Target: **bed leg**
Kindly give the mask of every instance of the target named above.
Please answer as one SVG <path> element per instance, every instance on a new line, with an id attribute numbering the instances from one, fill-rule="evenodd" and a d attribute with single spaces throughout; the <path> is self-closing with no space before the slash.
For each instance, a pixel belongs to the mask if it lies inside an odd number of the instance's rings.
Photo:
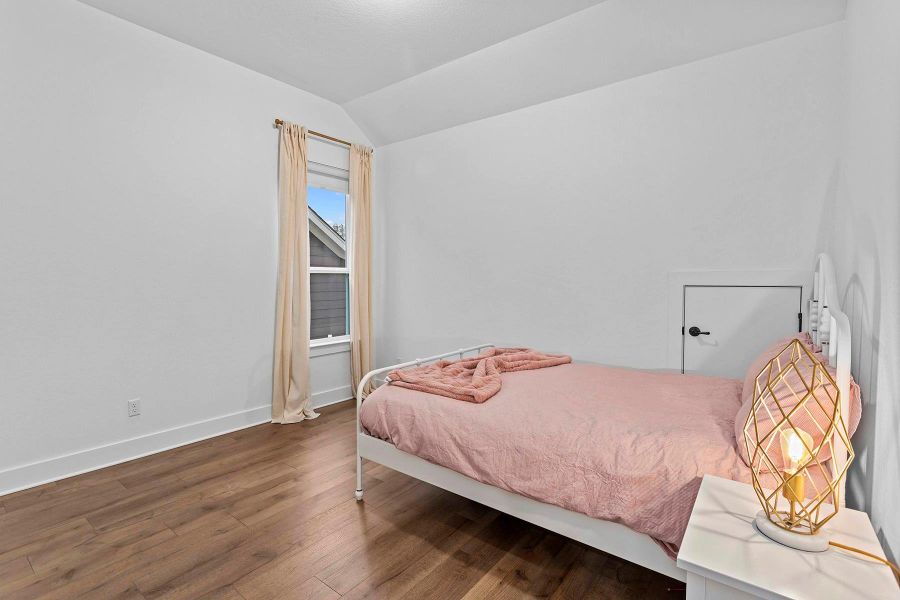
<path id="1" fill-rule="evenodd" d="M 361 501 L 363 498 L 363 493 L 362 468 L 362 459 L 357 452 L 356 462 L 357 472 L 356 489 L 354 494 L 357 501 Z"/>

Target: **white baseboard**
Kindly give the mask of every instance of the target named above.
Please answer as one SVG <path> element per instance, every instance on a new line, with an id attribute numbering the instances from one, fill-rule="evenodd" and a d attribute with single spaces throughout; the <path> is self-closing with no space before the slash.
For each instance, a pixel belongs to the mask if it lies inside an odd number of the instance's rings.
<path id="1" fill-rule="evenodd" d="M 311 397 L 311 404 L 312 408 L 319 408 L 347 400 L 352 399 L 354 396 L 350 385 L 340 387 L 313 393 Z"/>
<path id="2" fill-rule="evenodd" d="M 168 429 L 63 455 L 0 471 L 0 496 L 146 456 L 238 430 L 271 421 L 271 406 L 266 405 Z M 319 408 L 353 398 L 352 388 L 348 385 L 312 394 L 311 407 Z"/>
<path id="3" fill-rule="evenodd" d="M 271 421 L 271 406 L 266 405 L 168 429 L 63 455 L 0 471 L 0 495 L 6 494 L 128 461 L 241 429 Z"/>

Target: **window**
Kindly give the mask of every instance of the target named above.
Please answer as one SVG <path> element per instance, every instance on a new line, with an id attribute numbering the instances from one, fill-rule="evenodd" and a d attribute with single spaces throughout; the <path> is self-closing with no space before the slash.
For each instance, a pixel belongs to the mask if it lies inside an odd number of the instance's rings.
<path id="1" fill-rule="evenodd" d="M 349 199 L 347 188 L 346 174 L 337 169 L 323 169 L 313 171 L 315 165 L 310 165 L 310 176 L 307 192 L 309 227 L 310 291 L 310 340 L 313 345 L 349 340 L 349 259 L 348 229 Z"/>

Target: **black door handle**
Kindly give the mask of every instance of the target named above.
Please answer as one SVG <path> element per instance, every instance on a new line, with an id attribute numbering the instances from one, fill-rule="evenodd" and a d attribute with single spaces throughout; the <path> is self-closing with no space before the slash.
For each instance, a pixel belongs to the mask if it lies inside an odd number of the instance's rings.
<path id="1" fill-rule="evenodd" d="M 701 331 L 700 328 L 696 326 L 692 326 L 688 331 L 688 332 L 692 337 L 696 337 L 700 335 L 710 335 L 710 331 Z"/>

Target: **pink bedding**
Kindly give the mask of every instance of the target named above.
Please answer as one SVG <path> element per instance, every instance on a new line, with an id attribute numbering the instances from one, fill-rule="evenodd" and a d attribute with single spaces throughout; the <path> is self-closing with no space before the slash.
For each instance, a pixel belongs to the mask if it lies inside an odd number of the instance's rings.
<path id="1" fill-rule="evenodd" d="M 712 474 L 749 482 L 750 472 L 737 455 L 733 421 L 741 399 L 742 380 L 641 371 L 584 364 L 567 364 L 555 367 L 502 374 L 502 389 L 488 401 L 480 405 L 391 385 L 381 386 L 366 399 L 361 408 L 361 423 L 369 434 L 390 442 L 399 449 L 491 485 L 600 519 L 618 522 L 657 539 L 672 556 L 680 545 L 703 474 Z"/>

